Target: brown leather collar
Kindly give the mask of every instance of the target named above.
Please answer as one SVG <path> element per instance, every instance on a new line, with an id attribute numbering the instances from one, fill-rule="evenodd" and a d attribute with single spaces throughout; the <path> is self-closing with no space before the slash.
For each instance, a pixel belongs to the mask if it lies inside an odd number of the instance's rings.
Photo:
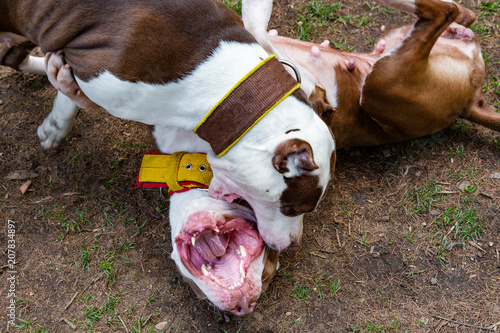
<path id="1" fill-rule="evenodd" d="M 223 155 L 262 118 L 285 98 L 300 88 L 300 84 L 285 70 L 279 60 L 273 55 L 265 59 L 233 87 L 209 112 L 193 131 L 210 144 L 213 150 L 219 157 Z"/>

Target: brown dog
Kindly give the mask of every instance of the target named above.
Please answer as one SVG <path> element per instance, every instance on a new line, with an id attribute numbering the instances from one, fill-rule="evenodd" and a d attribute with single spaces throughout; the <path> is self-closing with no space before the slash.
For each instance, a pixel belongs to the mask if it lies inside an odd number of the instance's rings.
<path id="1" fill-rule="evenodd" d="M 417 17 L 415 24 L 390 30 L 380 38 L 371 54 L 343 52 L 329 48 L 327 43 L 315 44 L 278 36 L 271 31 L 269 35 L 265 32 L 271 8 L 261 10 L 260 22 L 266 23 L 259 26 L 252 22 L 260 21 L 243 12 L 244 23 L 264 48 L 298 64 L 303 78 L 303 87 L 311 98 L 316 98 L 318 103 L 329 103 L 335 111 L 324 111 L 321 116 L 333 131 L 337 148 L 378 145 L 397 142 L 432 134 L 446 128 L 459 116 L 500 132 L 500 114 L 485 107 L 482 86 L 485 75 L 484 62 L 474 33 L 467 27 L 475 20 L 475 13 L 451 1 L 429 0 L 376 0 L 381 4 L 409 13 Z"/>

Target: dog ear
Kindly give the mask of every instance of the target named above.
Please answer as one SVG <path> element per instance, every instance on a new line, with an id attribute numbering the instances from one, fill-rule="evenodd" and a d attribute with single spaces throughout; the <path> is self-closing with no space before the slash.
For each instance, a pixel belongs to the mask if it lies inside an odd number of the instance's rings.
<path id="1" fill-rule="evenodd" d="M 281 173 L 285 173 L 291 171 L 297 171 L 300 175 L 304 171 L 312 171 L 318 168 L 314 161 L 313 152 L 309 143 L 301 139 L 295 138 L 282 142 L 276 149 L 272 160 L 274 168 Z"/>
<path id="2" fill-rule="evenodd" d="M 310 102 L 314 110 L 329 127 L 334 112 L 335 112 L 334 108 L 329 104 L 326 98 L 326 90 L 319 86 L 317 84 L 309 97 Z"/>

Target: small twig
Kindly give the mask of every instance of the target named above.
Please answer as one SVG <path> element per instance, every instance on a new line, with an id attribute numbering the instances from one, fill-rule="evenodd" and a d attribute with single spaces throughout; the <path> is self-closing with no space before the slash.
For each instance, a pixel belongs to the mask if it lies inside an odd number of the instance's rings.
<path id="1" fill-rule="evenodd" d="M 451 226 L 450 230 L 448 232 L 445 236 L 445 238 L 447 238 L 451 232 L 452 232 L 455 227 L 456 226 Z"/>
<path id="2" fill-rule="evenodd" d="M 63 321 L 73 330 L 76 330 L 77 328 L 77 326 L 73 323 L 64 317 L 59 319 L 60 322 Z"/>
<path id="3" fill-rule="evenodd" d="M 494 199 L 494 198 L 491 194 L 483 192 L 480 192 L 480 196 L 481 195 L 490 199 Z"/>
<path id="4" fill-rule="evenodd" d="M 485 252 L 487 251 L 481 248 L 481 247 L 474 242 L 473 241 L 469 241 L 469 244 L 477 249 L 478 249 L 483 252 Z"/>
<path id="5" fill-rule="evenodd" d="M 64 310 L 67 310 L 79 294 L 83 293 L 85 291 L 94 283 L 101 279 L 104 275 L 105 274 L 101 274 L 101 275 L 97 277 L 92 280 L 91 281 L 84 289 L 76 293 L 75 294 L 66 306 L 65 306 Z"/>
<path id="6" fill-rule="evenodd" d="M 152 314 L 150 314 L 147 318 L 147 319 L 141 324 L 146 325 L 148 321 L 149 321 L 152 316 Z"/>
<path id="7" fill-rule="evenodd" d="M 336 235 L 339 246 L 340 247 L 342 247 L 342 244 L 340 240 L 339 233 L 338 229 L 336 229 Z"/>
<path id="8" fill-rule="evenodd" d="M 432 314 L 427 313 L 427 315 L 443 320 L 450 322 L 456 323 L 456 324 L 464 326 L 471 327 L 484 330 L 493 330 L 492 328 L 488 328 L 480 326 L 459 322 L 458 321 L 447 318 Z"/>
<path id="9" fill-rule="evenodd" d="M 328 259 L 325 257 L 320 255 L 313 252 L 310 252 L 311 255 L 324 259 Z"/>
<path id="10" fill-rule="evenodd" d="M 127 327 L 121 317 L 118 315 L 118 317 L 125 329 L 127 333 L 129 332 Z"/>

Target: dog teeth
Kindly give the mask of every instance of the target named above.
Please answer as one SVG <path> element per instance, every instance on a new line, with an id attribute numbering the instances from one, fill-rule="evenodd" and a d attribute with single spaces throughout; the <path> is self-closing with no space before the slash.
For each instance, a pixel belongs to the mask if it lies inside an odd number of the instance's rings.
<path id="1" fill-rule="evenodd" d="M 215 233 L 219 233 L 221 231 L 217 228 L 215 228 L 213 229 Z"/>
<path id="2" fill-rule="evenodd" d="M 245 280 L 246 274 L 244 268 L 244 262 L 242 261 L 240 261 L 240 268 L 241 282 L 243 282 L 244 278 Z"/>
<path id="3" fill-rule="evenodd" d="M 201 270 L 204 276 L 206 276 L 210 275 L 210 274 L 207 269 L 207 267 L 204 263 L 201 267 Z"/>
<path id="4" fill-rule="evenodd" d="M 234 290 L 234 289 L 239 287 L 243 284 L 243 280 L 240 279 L 240 282 L 237 282 L 232 285 L 226 289 L 233 290 Z"/>
<path id="5" fill-rule="evenodd" d="M 191 240 L 192 246 L 195 246 L 196 240 L 195 236 L 192 236 Z"/>
<path id="6" fill-rule="evenodd" d="M 240 257 L 246 257 L 247 255 L 247 253 L 245 247 L 242 245 L 240 245 L 239 249 L 239 253 L 238 251 L 236 252 L 242 256 Z"/>

